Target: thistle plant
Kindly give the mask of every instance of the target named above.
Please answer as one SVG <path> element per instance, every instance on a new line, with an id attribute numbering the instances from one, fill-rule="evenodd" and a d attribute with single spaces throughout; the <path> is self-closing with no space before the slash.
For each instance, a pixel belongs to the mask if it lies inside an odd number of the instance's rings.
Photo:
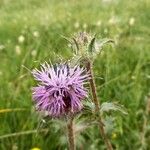
<path id="1" fill-rule="evenodd" d="M 101 51 L 104 44 L 108 42 L 112 42 L 112 40 L 106 39 L 100 42 L 96 40 L 96 35 L 92 36 L 84 32 L 85 33 L 80 33 L 75 36 L 71 39 L 65 38 L 71 43 L 73 52 L 73 58 L 69 61 L 57 63 L 53 65 L 46 62 L 42 64 L 40 69 L 33 69 L 32 73 L 35 79 L 39 84 L 32 88 L 32 92 L 34 104 L 37 111 L 42 113 L 49 117 L 49 118 L 58 119 L 66 118 L 68 134 L 68 138 L 69 150 L 76 150 L 74 125 L 75 125 L 74 119 L 76 115 L 81 114 L 86 106 L 85 106 L 84 100 L 90 97 L 87 96 L 92 95 L 91 101 L 94 105 L 94 113 L 92 121 L 98 124 L 100 134 L 103 139 L 106 146 L 108 150 L 112 150 L 113 148 L 105 130 L 104 121 L 102 117 L 103 111 L 116 110 L 123 111 L 121 112 L 125 113 L 120 106 L 112 103 L 105 103 L 101 104 L 100 98 L 98 97 L 93 68 L 94 61 L 98 55 Z M 91 90 L 91 95 L 85 86 L 88 82 Z M 90 108 L 92 113 L 92 108 Z"/>
<path id="2" fill-rule="evenodd" d="M 81 55 L 81 57 L 84 62 L 85 67 L 87 68 L 87 72 L 89 72 L 90 76 L 89 82 L 91 89 L 92 100 L 95 106 L 95 113 L 97 117 L 100 133 L 105 143 L 108 150 L 112 150 L 113 149 L 110 141 L 107 136 L 105 132 L 103 123 L 100 112 L 100 100 L 98 99 L 96 86 L 94 77 L 93 68 L 93 62 L 96 57 L 101 51 L 103 44 L 107 43 L 108 42 L 112 42 L 112 40 L 107 39 L 100 43 L 96 43 L 96 38 L 95 36 L 93 37 L 88 34 L 85 32 L 77 34 L 73 40 L 75 44 L 76 48 L 76 55 Z"/>
<path id="3" fill-rule="evenodd" d="M 34 99 L 36 109 L 41 112 L 53 118 L 58 118 L 66 116 L 68 118 L 67 122 L 68 122 L 67 128 L 68 127 L 69 148 L 70 150 L 74 150 L 75 149 L 74 136 L 73 123 L 73 119 L 74 115 L 78 112 L 80 112 L 83 107 L 82 100 L 88 95 L 87 91 L 84 87 L 85 81 L 89 78 L 89 74 L 85 74 L 85 69 L 78 66 L 78 65 L 71 67 L 68 63 L 64 63 L 53 65 L 47 64 L 49 63 L 45 63 L 41 65 L 41 69 L 40 70 L 36 69 L 33 70 L 32 73 L 34 77 L 39 83 L 39 85 L 33 88 L 33 101 Z"/>

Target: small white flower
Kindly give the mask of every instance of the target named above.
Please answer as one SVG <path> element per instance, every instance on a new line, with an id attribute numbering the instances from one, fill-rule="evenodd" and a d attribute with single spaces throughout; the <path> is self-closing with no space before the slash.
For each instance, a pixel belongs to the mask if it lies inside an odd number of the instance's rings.
<path id="1" fill-rule="evenodd" d="M 148 77 L 146 78 L 150 79 L 150 74 L 149 74 L 145 76 Z"/>
<path id="2" fill-rule="evenodd" d="M 74 25 L 74 26 L 76 29 L 79 28 L 80 25 L 79 22 L 76 22 Z"/>
<path id="3" fill-rule="evenodd" d="M 85 22 L 83 25 L 83 29 L 86 29 L 87 28 L 87 24 Z"/>
<path id="4" fill-rule="evenodd" d="M 17 55 L 20 55 L 21 54 L 21 50 L 19 45 L 16 45 L 15 50 Z"/>
<path id="5" fill-rule="evenodd" d="M 4 45 L 0 45 L 0 50 L 6 49 L 5 48 L 5 46 Z"/>
<path id="6" fill-rule="evenodd" d="M 32 56 L 36 56 L 37 55 L 37 51 L 36 50 L 32 50 L 31 53 Z"/>
<path id="7" fill-rule="evenodd" d="M 102 23 L 99 19 L 96 24 L 98 27 L 101 26 Z"/>
<path id="8" fill-rule="evenodd" d="M 109 19 L 108 23 L 112 25 L 114 25 L 119 21 L 117 17 L 113 16 Z"/>
<path id="9" fill-rule="evenodd" d="M 129 20 L 129 25 L 132 26 L 135 24 L 135 18 L 131 17 Z"/>
<path id="10" fill-rule="evenodd" d="M 21 34 L 18 38 L 18 42 L 21 43 L 23 43 L 25 39 L 26 38 L 22 35 Z"/>
<path id="11" fill-rule="evenodd" d="M 12 146 L 12 150 L 18 150 L 18 146 L 14 143 Z"/>
<path id="12" fill-rule="evenodd" d="M 38 31 L 34 31 L 33 34 L 34 37 L 39 37 L 39 32 Z"/>
<path id="13" fill-rule="evenodd" d="M 131 75 L 131 79 L 135 80 L 133 79 L 137 78 L 133 75 L 132 77 Z"/>

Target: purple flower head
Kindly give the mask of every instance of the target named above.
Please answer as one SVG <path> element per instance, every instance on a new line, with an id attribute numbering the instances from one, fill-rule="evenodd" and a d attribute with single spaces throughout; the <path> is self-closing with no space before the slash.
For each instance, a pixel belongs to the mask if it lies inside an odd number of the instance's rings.
<path id="1" fill-rule="evenodd" d="M 80 68 L 79 66 L 72 67 L 67 64 L 57 64 L 53 66 L 48 64 L 49 63 L 44 63 L 46 64 L 41 65 L 41 70 L 34 69 L 32 73 L 34 77 L 38 82 L 39 80 L 39 85 L 33 88 L 33 99 L 36 105 L 36 109 L 43 112 L 47 113 L 49 116 L 54 117 L 60 117 L 64 115 L 72 113 L 72 114 L 77 112 L 81 110 L 83 106 L 81 101 L 88 95 L 87 91 L 84 87 L 85 82 L 89 77 L 84 68 Z"/>

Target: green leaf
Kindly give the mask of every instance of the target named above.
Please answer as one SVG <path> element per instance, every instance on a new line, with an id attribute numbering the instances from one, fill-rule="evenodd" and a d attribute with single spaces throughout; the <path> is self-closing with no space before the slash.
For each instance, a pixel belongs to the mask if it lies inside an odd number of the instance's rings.
<path id="1" fill-rule="evenodd" d="M 96 37 L 94 37 L 91 41 L 88 47 L 88 51 L 91 53 L 94 52 L 95 48 L 95 43 Z"/>
<path id="2" fill-rule="evenodd" d="M 72 44 L 72 43 L 71 39 L 62 35 L 60 36 L 65 39 L 67 41 Z"/>
<path id="3" fill-rule="evenodd" d="M 79 55 L 74 55 L 69 61 L 71 66 L 74 66 L 80 63 L 82 59 L 83 58 Z"/>
<path id="4" fill-rule="evenodd" d="M 84 101 L 83 104 L 84 104 L 84 108 L 88 108 L 89 110 L 94 111 L 95 110 L 95 106 L 93 102 L 88 101 Z"/>
<path id="5" fill-rule="evenodd" d="M 113 104 L 113 102 L 107 103 L 109 102 L 105 102 L 102 104 L 100 109 L 101 113 L 105 112 L 114 111 L 118 111 L 126 115 L 128 113 L 124 110 L 126 109 L 121 105 L 119 105 L 119 104 L 114 102 Z"/>
<path id="6" fill-rule="evenodd" d="M 103 45 L 105 45 L 107 43 L 114 43 L 114 40 L 110 39 L 103 39 L 100 43 L 100 45 L 98 46 L 103 47 Z"/>
<path id="7" fill-rule="evenodd" d="M 111 117 L 109 117 L 107 116 L 104 121 L 104 127 L 107 134 L 109 133 L 109 134 L 113 132 L 111 131 L 113 131 L 115 127 L 115 122 L 114 124 L 115 118 Z"/>
<path id="8" fill-rule="evenodd" d="M 103 39 L 101 40 L 96 42 L 95 48 L 95 52 L 98 53 L 100 53 L 104 45 L 108 43 L 113 43 L 115 42 L 111 39 Z"/>
<path id="9" fill-rule="evenodd" d="M 71 39 L 66 37 L 62 35 L 60 36 L 65 39 L 65 40 L 71 44 L 73 52 L 74 52 L 76 55 L 79 50 L 79 47 L 77 42 L 75 38 L 73 38 Z"/>
<path id="10" fill-rule="evenodd" d="M 78 43 L 75 38 L 72 38 L 75 45 L 74 52 L 76 54 L 77 54 L 79 50 L 79 46 Z"/>

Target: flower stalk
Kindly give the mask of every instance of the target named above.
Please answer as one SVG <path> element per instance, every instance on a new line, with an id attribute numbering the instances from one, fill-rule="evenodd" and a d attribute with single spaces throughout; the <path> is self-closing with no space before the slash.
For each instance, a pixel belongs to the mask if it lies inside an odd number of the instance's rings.
<path id="1" fill-rule="evenodd" d="M 74 131 L 73 121 L 73 117 L 70 117 L 68 120 L 67 126 L 68 134 L 68 138 L 69 150 L 75 150 L 76 148 L 75 149 L 75 144 Z"/>
<path id="2" fill-rule="evenodd" d="M 89 71 L 90 76 L 89 83 L 90 83 L 91 91 L 93 99 L 93 102 L 95 106 L 95 114 L 99 115 L 98 116 L 99 127 L 100 133 L 107 147 L 107 150 L 113 150 L 111 143 L 107 136 L 105 132 L 104 127 L 100 113 L 100 101 L 98 99 L 96 88 L 96 86 L 94 78 L 93 70 L 92 66 L 94 65 L 92 63 L 88 58 L 87 62 L 87 66 L 86 66 L 88 73 Z"/>

